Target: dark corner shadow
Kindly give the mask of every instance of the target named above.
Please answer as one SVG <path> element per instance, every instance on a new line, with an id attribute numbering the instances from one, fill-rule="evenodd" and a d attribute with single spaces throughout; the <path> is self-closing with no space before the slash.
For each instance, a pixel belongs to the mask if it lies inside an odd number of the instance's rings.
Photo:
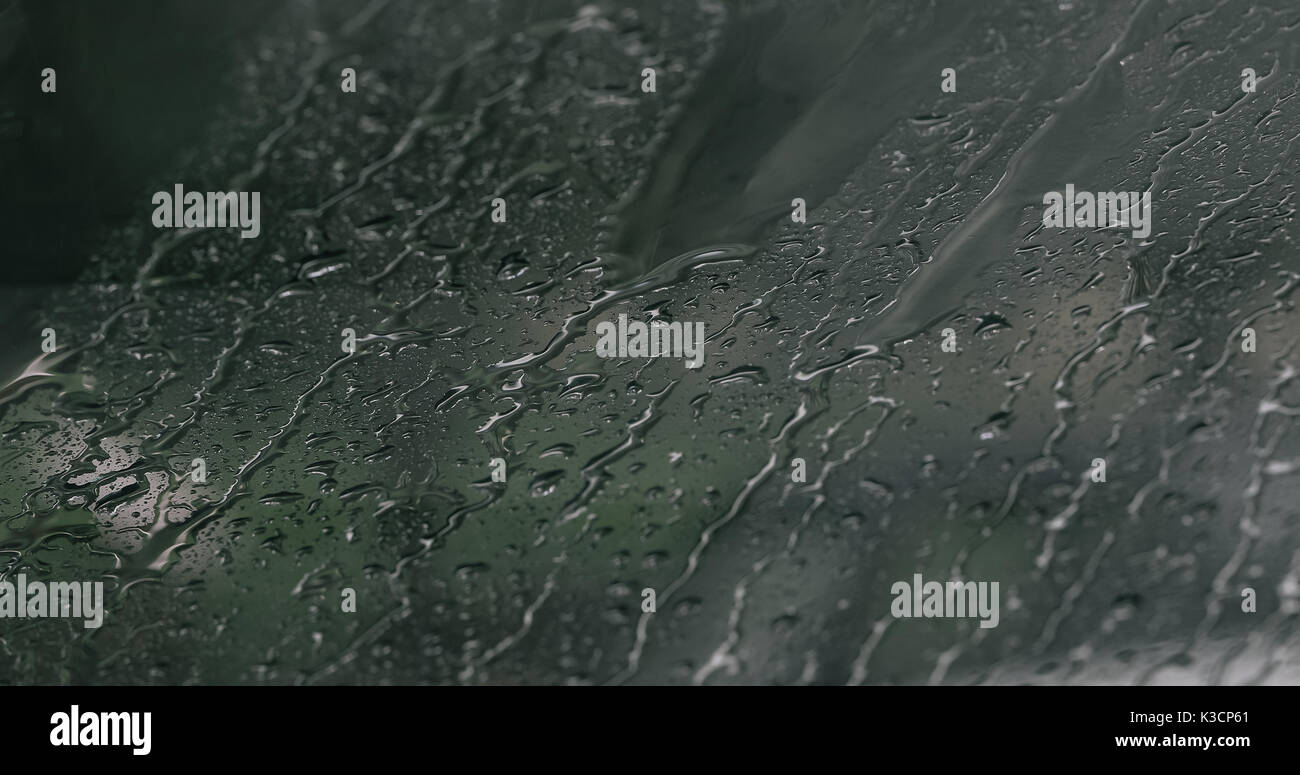
<path id="1" fill-rule="evenodd" d="M 42 298 L 79 278 L 102 235 L 148 212 L 149 185 L 185 150 L 206 143 L 206 126 L 217 110 L 234 99 L 232 81 L 225 75 L 235 68 L 236 43 L 275 11 L 244 0 L 215 3 L 114 0 L 110 2 L 53 2 L 49 0 L 0 0 L 0 166 L 6 181 L 0 188 L 0 231 L 5 237 L 0 266 L 0 322 L 11 341 L 27 332 Z M 55 68 L 57 92 L 42 92 L 42 70 Z M 13 353 L 0 352 L 0 366 L 9 366 Z"/>

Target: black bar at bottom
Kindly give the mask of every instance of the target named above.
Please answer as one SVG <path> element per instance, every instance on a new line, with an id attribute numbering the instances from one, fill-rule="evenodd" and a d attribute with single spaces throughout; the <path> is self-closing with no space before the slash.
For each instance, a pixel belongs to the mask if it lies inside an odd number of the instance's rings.
<path id="1" fill-rule="evenodd" d="M 8 755 L 29 753 L 53 765 L 71 757 L 172 763 L 241 764 L 287 756 L 296 764 L 338 766 L 341 756 L 403 756 L 413 750 L 504 760 L 534 761 L 541 751 L 643 751 L 648 757 L 687 761 L 698 757 L 677 745 L 725 756 L 737 763 L 749 757 L 815 757 L 893 753 L 900 764 L 941 762 L 1032 763 L 1165 758 L 1186 762 L 1207 756 L 1222 762 L 1258 757 L 1285 762 L 1295 737 L 1296 693 L 1276 687 L 881 687 L 766 690 L 747 687 L 685 696 L 663 688 L 639 687 L 612 694 L 577 689 L 416 687 L 27 687 L 5 689 L 8 720 L 4 749 Z"/>

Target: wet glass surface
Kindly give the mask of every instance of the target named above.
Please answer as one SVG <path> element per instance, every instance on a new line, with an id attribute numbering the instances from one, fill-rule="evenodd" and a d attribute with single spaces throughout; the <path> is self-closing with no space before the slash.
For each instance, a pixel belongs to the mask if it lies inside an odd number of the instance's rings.
<path id="1" fill-rule="evenodd" d="M 63 619 L 0 619 L 0 683 L 1293 683 L 1300 679 L 1295 618 L 1300 611 L 1300 403 L 1296 176 L 1300 131 L 1300 11 L 1290 2 L 517 3 L 312 3 L 196 10 L 49 11 L 18 2 L 0 12 L 4 81 L 5 233 L 13 237 L 0 290 L 6 334 L 0 358 L 0 575 L 106 582 L 104 627 Z M 262 233 L 153 228 L 151 195 L 180 183 L 190 191 L 261 191 Z M 1152 231 L 1145 240 L 1113 228 L 1043 228 L 1043 195 L 1071 183 L 1082 191 L 1151 191 Z M 596 356 L 596 324 L 619 317 L 705 323 L 705 362 Z M 1001 619 L 894 617 L 892 585 L 915 578 L 999 582 Z M 36 89 L 44 66 L 60 68 L 57 94 Z M 356 93 L 338 88 L 341 68 L 357 69 Z M 1242 67 L 1258 71 L 1257 92 L 1242 91 Z M 791 221 L 791 199 L 807 201 L 806 223 Z M 956 92 L 939 89 L 946 67 L 956 70 Z M 58 349 L 41 352 L 44 329 L 57 331 Z M 1259 596 L 1255 613 L 1241 610 L 1245 587 Z M 505 460 L 507 481 L 493 481 L 491 459 Z M 645 67 L 656 70 L 656 92 L 641 90 Z"/>

